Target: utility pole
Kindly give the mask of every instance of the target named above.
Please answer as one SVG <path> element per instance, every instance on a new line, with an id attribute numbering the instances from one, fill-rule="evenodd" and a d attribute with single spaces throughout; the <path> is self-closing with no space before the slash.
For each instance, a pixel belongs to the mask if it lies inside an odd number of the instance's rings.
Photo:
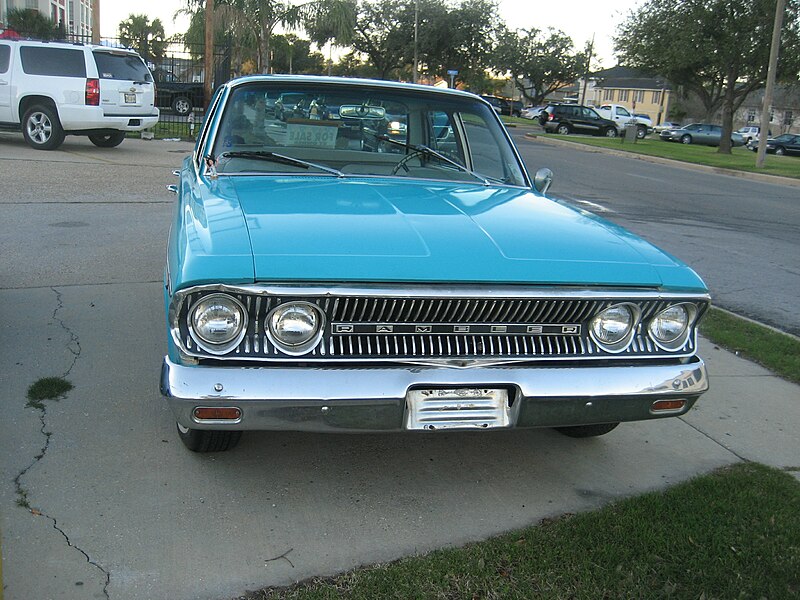
<path id="1" fill-rule="evenodd" d="M 211 99 L 213 88 L 213 68 L 214 46 L 213 42 L 214 38 L 214 0 L 206 0 L 205 7 L 205 37 L 204 60 L 204 108 L 207 109 Z"/>
<path id="2" fill-rule="evenodd" d="M 766 144 L 768 136 L 770 119 L 770 106 L 771 108 L 776 75 L 777 65 L 780 43 L 780 37 L 785 6 L 785 0 L 777 0 L 769 62 L 766 86 L 763 102 L 760 124 L 759 140 L 756 163 L 756 168 L 763 168 L 766 154 Z"/>
<path id="3" fill-rule="evenodd" d="M 583 86 L 580 102 L 581 105 L 585 105 L 586 95 L 588 82 L 588 78 L 590 69 L 590 62 L 592 58 L 594 41 L 595 39 L 595 34 L 593 33 L 592 39 L 589 45 L 588 55 L 585 68 L 583 80 Z"/>

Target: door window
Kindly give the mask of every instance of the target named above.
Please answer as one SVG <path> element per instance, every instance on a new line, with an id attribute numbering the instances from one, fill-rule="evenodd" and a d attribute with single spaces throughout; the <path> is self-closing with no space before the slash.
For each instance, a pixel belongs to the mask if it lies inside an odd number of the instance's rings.
<path id="1" fill-rule="evenodd" d="M 32 46 L 21 46 L 20 55 L 23 71 L 28 74 L 36 75 L 70 77 L 86 77 L 86 70 L 83 50 L 78 50 Z"/>
<path id="2" fill-rule="evenodd" d="M 5 44 L 0 44 L 0 73 L 6 73 L 8 70 L 10 62 L 10 46 Z"/>

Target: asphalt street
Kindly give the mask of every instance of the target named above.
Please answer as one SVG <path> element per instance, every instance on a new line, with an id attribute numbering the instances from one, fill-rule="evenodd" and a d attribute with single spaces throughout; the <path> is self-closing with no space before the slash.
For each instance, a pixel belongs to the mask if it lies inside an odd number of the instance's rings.
<path id="1" fill-rule="evenodd" d="M 236 450 L 214 456 L 187 452 L 177 438 L 170 413 L 158 393 L 159 366 L 165 347 L 161 281 L 166 237 L 173 199 L 163 188 L 192 146 L 185 143 L 127 140 L 116 149 L 98 149 L 82 138 L 68 138 L 61 150 L 45 153 L 28 149 L 20 135 L 0 134 L 0 385 L 0 525 L 5 599 L 223 599 L 266 585 L 278 585 L 483 538 L 559 514 L 590 509 L 619 498 L 664 487 L 733 462 L 755 460 L 779 467 L 797 467 L 800 388 L 703 341 L 700 349 L 710 368 L 712 389 L 685 418 L 622 425 L 608 436 L 589 440 L 570 439 L 550 430 L 506 431 L 489 434 L 321 435 L 290 433 L 247 433 Z M 36 379 L 64 375 L 76 386 L 63 400 L 47 402 L 44 411 L 26 406 L 26 390 Z"/>
<path id="2" fill-rule="evenodd" d="M 526 130 L 519 128 L 512 133 L 530 172 L 545 166 L 554 170 L 555 182 L 549 194 L 607 218 L 640 235 L 691 265 L 709 286 L 714 304 L 800 336 L 800 228 L 800 187 L 755 181 L 744 178 L 705 172 L 600 153 L 577 145 L 555 145 L 523 137 Z M 800 174 L 800 160 L 796 157 L 770 157 L 766 160 L 779 160 L 796 165 Z"/>

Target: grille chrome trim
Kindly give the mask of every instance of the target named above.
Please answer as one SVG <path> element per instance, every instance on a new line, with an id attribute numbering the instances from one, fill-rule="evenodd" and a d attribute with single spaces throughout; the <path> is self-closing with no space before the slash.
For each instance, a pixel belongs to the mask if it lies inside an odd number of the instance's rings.
<path id="1" fill-rule="evenodd" d="M 173 339 L 184 354 L 197 358 L 275 362 L 383 362 L 461 366 L 480 364 L 509 364 L 534 361 L 597 360 L 689 357 L 696 352 L 696 329 L 680 350 L 666 351 L 655 346 L 647 335 L 644 322 L 669 304 L 683 301 L 697 304 L 698 319 L 708 306 L 709 294 L 669 293 L 640 289 L 612 290 L 508 286 L 485 288 L 477 286 L 388 286 L 366 285 L 362 288 L 333 285 L 292 286 L 276 285 L 212 285 L 192 287 L 175 293 L 169 311 Z M 243 342 L 226 356 L 211 356 L 195 345 L 185 344 L 187 308 L 204 295 L 220 291 L 237 295 L 250 309 L 247 330 Z M 264 337 L 265 318 L 276 305 L 289 300 L 302 300 L 315 304 L 325 316 L 326 330 L 319 345 L 306 355 L 293 357 L 283 354 Z M 586 325 L 593 315 L 622 300 L 634 303 L 641 308 L 642 317 L 629 348 L 618 354 L 610 354 L 591 340 Z M 334 332 L 334 325 L 352 326 L 353 331 Z M 455 327 L 462 327 L 471 331 L 458 332 Z M 519 326 L 532 327 L 523 333 Z M 385 331 L 377 332 L 378 325 L 384 326 Z M 365 325 L 373 331 L 358 330 Z"/>

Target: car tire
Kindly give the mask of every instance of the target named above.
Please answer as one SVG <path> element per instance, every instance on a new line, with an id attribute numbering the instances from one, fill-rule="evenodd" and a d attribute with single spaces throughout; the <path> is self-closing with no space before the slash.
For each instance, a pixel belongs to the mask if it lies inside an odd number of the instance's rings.
<path id="1" fill-rule="evenodd" d="M 614 127 L 609 127 L 604 130 L 603 131 L 603 135 L 606 137 L 611 138 L 615 138 L 618 136 L 618 132 L 616 128 Z"/>
<path id="2" fill-rule="evenodd" d="M 172 104 L 172 108 L 175 113 L 180 116 L 185 116 L 189 114 L 192 110 L 192 105 L 191 101 L 188 97 L 184 96 L 178 96 L 173 99 Z"/>
<path id="3" fill-rule="evenodd" d="M 22 132 L 25 140 L 31 147 L 41 150 L 54 150 L 62 144 L 65 138 L 65 134 L 54 107 L 42 105 L 33 105 L 26 111 L 22 120 Z"/>
<path id="4" fill-rule="evenodd" d="M 692 138 L 690 135 L 686 134 L 681 137 L 680 140 L 682 144 L 691 144 L 692 142 Z"/>
<path id="5" fill-rule="evenodd" d="M 568 125 L 562 124 L 557 127 L 556 132 L 557 134 L 564 135 L 568 135 L 570 132 L 570 128 Z"/>
<path id="6" fill-rule="evenodd" d="M 643 139 L 646 137 L 647 133 L 647 128 L 645 127 L 637 127 L 637 131 L 636 135 L 637 139 Z"/>
<path id="7" fill-rule="evenodd" d="M 617 422 L 612 423 L 608 423 L 588 425 L 559 427 L 555 428 L 558 432 L 569 437 L 576 438 L 582 438 L 595 437 L 606 434 L 616 428 L 620 424 Z"/>
<path id="8" fill-rule="evenodd" d="M 219 430 L 201 430 L 182 427 L 180 424 L 176 424 L 179 437 L 188 450 L 199 453 L 218 452 L 226 451 L 233 448 L 239 443 L 243 431 Z"/>
<path id="9" fill-rule="evenodd" d="M 777 146 L 775 150 L 775 154 L 781 156 L 785 155 L 786 151 L 784 150 L 786 149 L 781 146 Z"/>
<path id="10" fill-rule="evenodd" d="M 93 134 L 88 136 L 89 139 L 95 146 L 103 148 L 111 148 L 120 145 L 124 140 L 126 136 L 126 132 L 122 131 L 115 132 L 104 134 Z"/>

